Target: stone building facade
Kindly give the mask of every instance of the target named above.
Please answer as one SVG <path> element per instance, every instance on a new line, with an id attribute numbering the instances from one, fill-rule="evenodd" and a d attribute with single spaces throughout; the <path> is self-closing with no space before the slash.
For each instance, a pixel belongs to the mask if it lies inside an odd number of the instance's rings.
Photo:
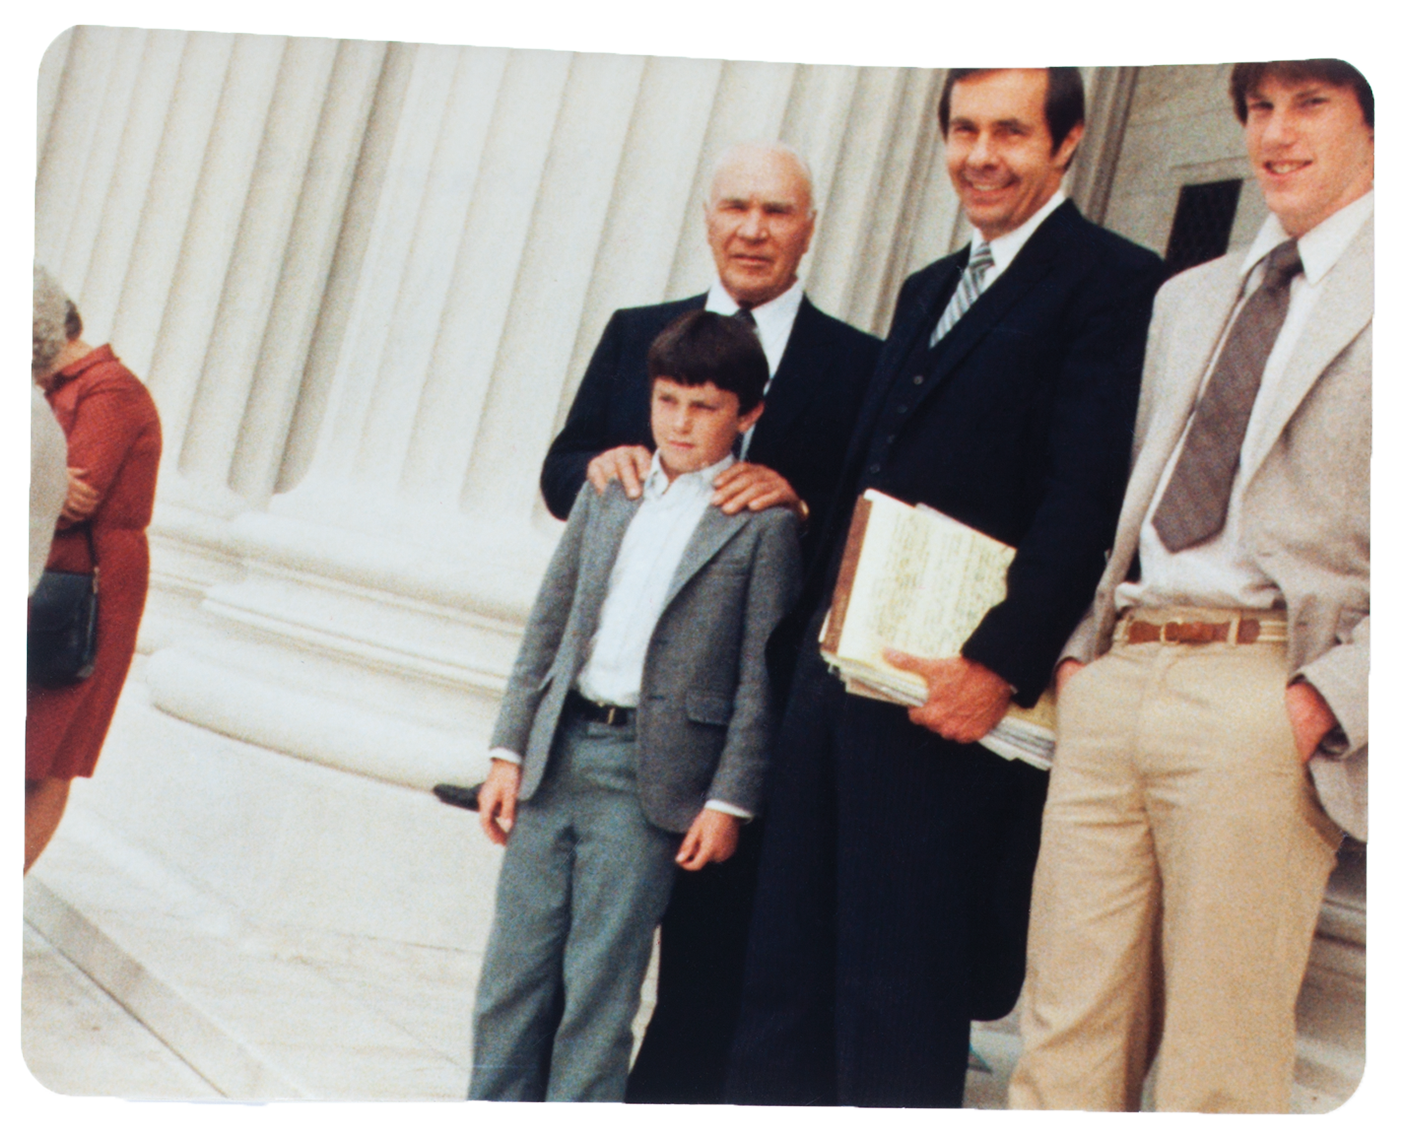
<path id="1" fill-rule="evenodd" d="M 464 815 L 438 805 L 427 792 L 438 781 L 470 783 L 484 772 L 487 735 L 536 585 L 560 529 L 539 500 L 536 472 L 611 311 L 702 291 L 712 279 L 701 210 L 712 161 L 735 140 L 780 138 L 798 148 L 813 168 L 819 226 L 801 275 L 819 307 L 881 336 L 904 276 L 968 238 L 944 169 L 935 117 L 941 70 L 804 65 L 81 27 L 54 42 L 40 72 L 35 252 L 79 302 L 91 344 L 109 342 L 156 397 L 166 438 L 152 538 L 152 585 L 136 669 L 97 778 L 74 795 L 93 858 L 115 879 L 174 876 L 260 929 L 476 950 L 484 940 L 496 858 Z M 1247 240 L 1264 214 L 1226 98 L 1227 67 L 1087 68 L 1090 126 L 1068 188 L 1086 214 L 1163 253 L 1182 222 L 1182 186 L 1245 180 L 1228 222 L 1200 219 L 1199 241 Z M 1363 882 L 1331 904 L 1339 963 L 1363 977 Z M 82 894 L 55 864 L 49 916 Z"/>

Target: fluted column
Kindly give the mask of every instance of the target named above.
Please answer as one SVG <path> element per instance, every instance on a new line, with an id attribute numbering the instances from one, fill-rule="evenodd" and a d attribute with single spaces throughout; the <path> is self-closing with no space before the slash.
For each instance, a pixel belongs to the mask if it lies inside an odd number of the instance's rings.
<path id="1" fill-rule="evenodd" d="M 151 385 L 158 404 L 165 413 L 165 394 L 157 384 L 152 371 L 200 178 L 202 163 L 210 137 L 236 37 L 207 33 L 184 33 L 175 83 L 164 106 L 150 106 L 148 114 L 160 124 L 160 139 L 124 274 L 122 289 L 112 320 L 111 339 L 126 362 Z M 172 371 L 179 376 L 179 362 Z M 179 309 L 170 315 L 178 320 Z"/>
<path id="2" fill-rule="evenodd" d="M 237 36 L 234 41 L 218 104 L 214 112 L 148 378 L 161 412 L 165 437 L 161 477 L 164 502 L 209 509 L 208 488 L 193 487 L 181 474 L 185 439 L 196 394 L 218 332 L 217 325 L 226 284 L 239 288 L 230 275 L 270 105 L 278 81 L 287 40 L 281 37 Z"/>
<path id="3" fill-rule="evenodd" d="M 292 421 L 300 399 L 308 354 L 323 306 L 323 298 L 357 164 L 359 145 L 383 68 L 387 45 L 343 40 L 335 46 L 335 57 L 312 135 L 309 154 L 297 188 L 297 202 L 270 307 L 261 333 L 248 398 L 238 413 L 241 425 L 227 475 L 230 488 L 250 503 L 263 504 L 273 492 L 284 464 Z"/>
<path id="4" fill-rule="evenodd" d="M 334 40 L 293 39 L 282 50 L 254 161 L 249 167 L 235 240 L 230 250 L 216 312 L 198 381 L 190 398 L 189 411 L 176 462 L 181 475 L 206 504 L 216 495 L 229 500 L 231 509 L 243 504 L 230 485 L 230 471 L 282 268 L 288 257 L 291 230 L 336 52 Z"/>
<path id="5" fill-rule="evenodd" d="M 884 330 L 898 284 L 911 266 L 949 248 L 957 214 L 933 144 L 938 72 L 79 28 L 54 51 L 40 87 L 47 124 L 39 191 L 40 243 L 81 274 L 80 297 L 154 391 L 167 443 L 153 537 L 153 593 L 145 639 L 153 700 L 169 713 L 290 754 L 417 787 L 475 768 L 536 583 L 560 529 L 539 504 L 536 473 L 612 310 L 701 291 L 714 277 L 701 219 L 713 163 L 735 141 L 782 137 L 812 164 L 821 225 L 803 275 L 819 305 L 870 330 Z"/>

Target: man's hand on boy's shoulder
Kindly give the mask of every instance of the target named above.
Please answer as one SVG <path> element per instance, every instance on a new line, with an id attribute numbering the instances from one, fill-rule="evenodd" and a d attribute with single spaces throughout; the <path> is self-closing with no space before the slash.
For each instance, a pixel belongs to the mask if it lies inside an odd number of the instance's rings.
<path id="1" fill-rule="evenodd" d="M 596 455 L 588 464 L 586 474 L 588 480 L 598 494 L 603 494 L 608 484 L 616 478 L 620 481 L 628 498 L 635 499 L 640 496 L 652 462 L 652 453 L 648 448 L 638 445 L 621 445 Z"/>
<path id="2" fill-rule="evenodd" d="M 730 858 L 737 846 L 741 821 L 737 817 L 714 809 L 704 808 L 694 820 L 683 840 L 675 860 L 684 870 L 695 871 L 713 862 L 722 862 Z"/>
<path id="3" fill-rule="evenodd" d="M 718 475 L 713 483 L 716 490 L 711 503 L 720 508 L 724 514 L 733 515 L 744 509 L 758 511 L 775 506 L 782 506 L 797 512 L 803 521 L 807 516 L 807 509 L 788 481 L 776 471 L 763 465 L 742 461 L 732 465 Z"/>
<path id="4" fill-rule="evenodd" d="M 521 766 L 508 761 L 494 760 L 488 778 L 481 787 L 478 797 L 480 823 L 489 840 L 495 844 L 504 845 L 515 822 L 518 792 L 521 779 Z"/>

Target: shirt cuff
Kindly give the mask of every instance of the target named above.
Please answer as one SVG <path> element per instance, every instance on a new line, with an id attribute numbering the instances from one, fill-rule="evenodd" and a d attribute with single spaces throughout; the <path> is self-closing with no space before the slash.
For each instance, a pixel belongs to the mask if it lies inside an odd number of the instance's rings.
<path id="1" fill-rule="evenodd" d="M 490 749 L 488 756 L 490 761 L 494 761 L 501 760 L 516 765 L 520 767 L 523 763 L 522 758 L 519 754 L 512 750 L 504 747 L 494 747 Z"/>
<path id="2" fill-rule="evenodd" d="M 710 798 L 705 804 L 704 808 L 714 810 L 747 821 L 753 819 L 753 814 L 739 807 L 724 801 Z"/>

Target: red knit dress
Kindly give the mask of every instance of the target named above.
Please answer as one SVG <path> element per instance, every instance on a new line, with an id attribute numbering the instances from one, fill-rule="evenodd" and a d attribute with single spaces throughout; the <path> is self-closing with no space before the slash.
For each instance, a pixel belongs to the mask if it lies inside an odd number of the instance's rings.
<path id="1" fill-rule="evenodd" d="M 57 385 L 46 396 L 68 441 L 68 466 L 86 470 L 85 481 L 97 490 L 100 502 L 91 517 L 92 540 L 100 568 L 96 656 L 93 674 L 83 682 L 57 689 L 28 688 L 26 735 L 26 779 L 91 777 L 133 656 L 148 585 L 149 559 L 145 529 L 151 520 L 162 437 L 156 408 L 145 386 L 113 355 L 110 346 L 102 346 L 56 374 Z M 60 523 L 47 564 L 50 569 L 84 573 L 92 568 L 85 526 L 67 527 Z"/>

